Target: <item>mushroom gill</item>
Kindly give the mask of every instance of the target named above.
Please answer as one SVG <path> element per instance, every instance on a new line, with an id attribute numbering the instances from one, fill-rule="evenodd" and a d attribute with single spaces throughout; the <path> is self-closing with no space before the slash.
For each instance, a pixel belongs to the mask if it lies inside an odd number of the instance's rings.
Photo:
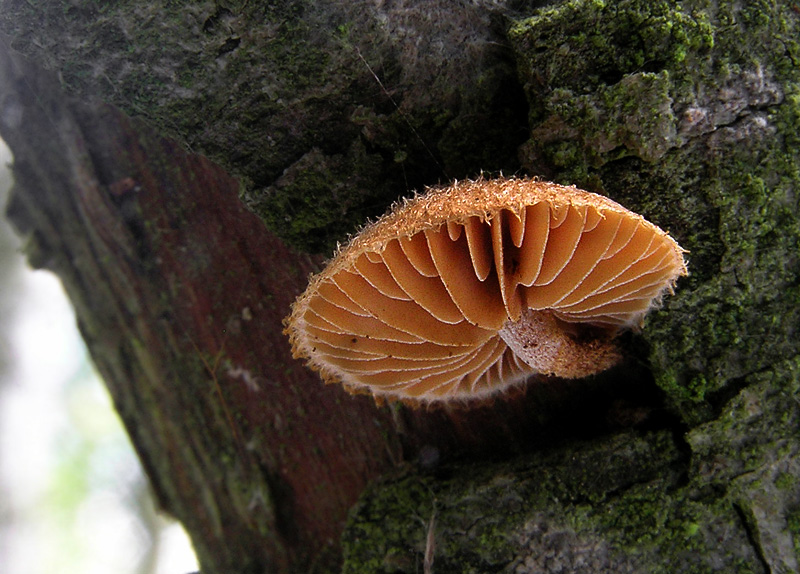
<path id="1" fill-rule="evenodd" d="M 349 392 L 369 392 L 377 397 L 431 401 L 481 398 L 503 390 L 535 373 L 572 379 L 587 376 L 612 367 L 620 358 L 612 339 L 622 329 L 640 327 L 646 313 L 686 270 L 681 248 L 666 232 L 608 198 L 571 187 L 529 179 L 500 179 L 459 182 L 432 190 L 396 206 L 390 213 L 367 227 L 336 255 L 296 301 L 286 324 L 295 357 L 304 358 L 327 382 L 340 381 Z"/>

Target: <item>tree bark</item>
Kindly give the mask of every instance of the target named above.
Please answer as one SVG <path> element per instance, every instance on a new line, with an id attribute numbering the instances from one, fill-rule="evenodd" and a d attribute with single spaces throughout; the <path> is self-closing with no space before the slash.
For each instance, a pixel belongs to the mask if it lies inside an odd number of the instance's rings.
<path id="1" fill-rule="evenodd" d="M 288 251 L 237 199 L 238 183 L 204 158 L 189 155 L 111 107 L 88 107 L 70 102 L 24 65 L 4 57 L 3 135 L 14 151 L 15 188 L 8 214 L 26 237 L 30 263 L 59 274 L 76 309 L 80 330 L 107 385 L 162 505 L 181 520 L 191 533 L 204 569 L 210 572 L 284 571 L 335 564 L 337 541 L 345 514 L 367 480 L 387 468 L 398 447 L 388 436 L 391 418 L 364 399 L 345 400 L 292 361 L 280 327 L 285 310 L 313 266 L 313 260 Z M 369 423 L 353 427 L 350 421 L 364 419 Z"/>
<path id="2" fill-rule="evenodd" d="M 0 63 L 0 133 L 13 150 L 16 185 L 8 214 L 25 237 L 31 263 L 58 272 L 75 306 L 81 330 L 164 507 L 185 523 L 206 572 L 516 572 L 796 572 L 800 542 L 800 366 L 795 335 L 800 319 L 798 190 L 800 175 L 800 51 L 796 42 L 800 12 L 793 3 L 617 2 L 434 2 L 198 4 L 179 10 L 169 3 L 39 5 L 5 0 L 0 18 L 8 43 L 37 63 L 4 53 Z M 638 334 L 623 337 L 624 365 L 587 381 L 532 381 L 527 391 L 489 403 L 418 412 L 402 405 L 381 406 L 326 385 L 292 358 L 280 322 L 322 258 L 302 252 L 323 250 L 410 188 L 483 169 L 525 171 L 607 194 L 668 229 L 689 251 L 690 276 Z"/>
<path id="3" fill-rule="evenodd" d="M 566 411 L 585 411 L 582 432 L 608 427 L 604 414 L 616 395 L 628 394 L 648 403 L 647 393 L 630 393 L 631 380 L 589 385 L 583 397 L 570 397 L 571 384 L 542 388 L 496 404 L 421 412 L 398 405 L 380 408 L 366 397 L 352 397 L 337 387 L 322 385 L 317 376 L 292 358 L 281 321 L 321 258 L 304 256 L 285 247 L 236 197 L 240 185 L 204 157 L 188 154 L 141 123 L 102 103 L 87 105 L 64 97 L 49 75 L 6 53 L 0 63 L 4 78 L 0 131 L 14 152 L 14 187 L 7 213 L 25 239 L 30 264 L 58 273 L 76 309 L 79 327 L 143 463 L 161 505 L 186 525 L 206 572 L 332 571 L 341 563 L 339 539 L 347 512 L 367 483 L 406 460 L 451 458 L 467 451 L 473 457 L 519 452 L 539 442 L 538 428 Z"/>

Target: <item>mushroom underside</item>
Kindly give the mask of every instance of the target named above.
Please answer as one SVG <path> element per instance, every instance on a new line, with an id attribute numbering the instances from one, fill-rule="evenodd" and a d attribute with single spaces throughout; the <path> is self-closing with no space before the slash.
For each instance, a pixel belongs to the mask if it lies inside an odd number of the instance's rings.
<path id="1" fill-rule="evenodd" d="M 342 382 L 348 390 L 400 398 L 435 400 L 483 397 L 509 387 L 536 373 L 566 378 L 582 378 L 613 366 L 620 357 L 613 340 L 619 329 L 639 326 L 647 310 L 686 272 L 681 249 L 664 231 L 604 197 L 546 183 L 546 194 L 537 199 L 536 192 L 524 204 L 487 213 L 476 199 L 473 214 L 437 219 L 408 230 L 398 225 L 398 220 L 411 219 L 407 211 L 438 213 L 450 202 L 463 206 L 474 182 L 467 182 L 465 191 L 457 187 L 419 198 L 425 209 L 411 201 L 368 229 L 333 260 L 295 305 L 288 330 L 297 355 L 306 357 L 326 380 Z M 553 196 L 553 190 L 565 189 L 569 200 L 559 203 Z M 545 185 L 540 182 L 509 180 L 514 185 Z"/>

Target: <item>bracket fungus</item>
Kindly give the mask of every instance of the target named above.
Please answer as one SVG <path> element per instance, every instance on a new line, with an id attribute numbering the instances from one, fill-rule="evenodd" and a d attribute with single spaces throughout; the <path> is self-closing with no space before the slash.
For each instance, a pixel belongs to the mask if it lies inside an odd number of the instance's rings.
<path id="1" fill-rule="evenodd" d="M 341 382 L 349 392 L 371 392 L 375 397 L 425 402 L 482 398 L 504 390 L 536 373 L 570 379 L 584 377 L 612 367 L 620 358 L 613 339 L 624 328 L 639 328 L 647 311 L 687 272 L 682 249 L 666 232 L 608 198 L 579 189 L 531 179 L 481 179 L 433 189 L 395 206 L 388 214 L 363 229 L 346 247 L 340 249 L 322 272 L 311 278 L 308 289 L 295 301 L 286 326 L 295 357 L 302 358 L 328 382 Z"/>

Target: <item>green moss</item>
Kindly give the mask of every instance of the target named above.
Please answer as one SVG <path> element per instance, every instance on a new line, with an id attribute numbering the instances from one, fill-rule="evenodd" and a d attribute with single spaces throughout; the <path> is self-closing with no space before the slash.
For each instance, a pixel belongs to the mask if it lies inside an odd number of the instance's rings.
<path id="1" fill-rule="evenodd" d="M 351 514 L 343 540 L 346 573 L 420 572 L 432 510 L 436 507 L 434 568 L 447 572 L 547 571 L 544 568 L 585 568 L 600 572 L 623 571 L 645 571 L 660 574 L 715 572 L 721 567 L 738 572 L 760 572 L 760 562 L 732 505 L 724 497 L 700 498 L 694 490 L 682 487 L 678 476 L 663 472 L 664 465 L 674 467 L 678 453 L 668 433 L 657 433 L 642 437 L 624 435 L 568 446 L 562 450 L 533 455 L 511 462 L 476 466 L 455 464 L 437 470 L 436 476 L 424 476 L 408 469 L 369 488 Z M 725 536 L 726 544 L 720 544 L 719 536 Z"/>
<path id="2" fill-rule="evenodd" d="M 795 151 L 800 131 L 797 91 L 800 69 L 796 64 L 798 17 L 789 6 L 757 2 L 740 11 L 735 3 L 712 4 L 698 0 L 684 3 L 625 1 L 610 3 L 573 0 L 544 8 L 515 23 L 510 32 L 531 107 L 531 138 L 523 148 L 523 162 L 532 172 L 607 194 L 670 231 L 688 251 L 690 278 L 679 281 L 677 296 L 667 298 L 665 310 L 652 314 L 643 334 L 651 346 L 650 359 L 656 379 L 674 410 L 690 425 L 711 418 L 726 387 L 745 376 L 794 354 L 793 326 L 800 322 L 800 291 L 798 287 L 800 235 L 794 190 L 800 185 L 800 171 Z"/>
<path id="3" fill-rule="evenodd" d="M 800 478 L 786 472 L 782 472 L 776 477 L 775 484 L 776 487 L 782 490 L 792 490 L 797 488 Z"/>
<path id="4" fill-rule="evenodd" d="M 367 572 L 374 574 L 393 572 L 415 572 L 421 568 L 428 542 L 428 530 L 433 520 L 436 566 L 443 571 L 474 572 L 491 572 L 510 559 L 512 554 L 508 533 L 513 531 L 521 517 L 513 513 L 504 513 L 493 516 L 488 513 L 479 499 L 482 493 L 462 490 L 455 480 L 439 484 L 418 475 L 411 475 L 398 480 L 381 482 L 371 493 L 378 495 L 373 497 L 366 496 L 354 510 L 348 528 L 344 550 L 345 563 L 343 573 Z M 457 511 L 451 505 L 457 497 L 460 507 Z M 444 493 L 446 501 L 439 501 L 439 493 Z"/>
<path id="5" fill-rule="evenodd" d="M 751 376 L 743 382 L 744 388 L 729 402 L 716 419 L 695 428 L 687 434 L 687 440 L 692 449 L 696 461 L 691 475 L 701 488 L 707 485 L 726 486 L 736 477 L 755 470 L 769 463 L 776 457 L 791 457 L 793 449 L 797 447 L 797 424 L 800 419 L 800 404 L 796 401 L 800 393 L 800 356 L 777 364 L 771 369 Z M 779 488 L 789 488 L 789 476 L 778 479 Z M 708 461 L 726 461 L 720 467 Z"/>
<path id="6" fill-rule="evenodd" d="M 696 504 L 668 494 L 664 490 L 662 484 L 655 483 L 634 487 L 618 500 L 613 502 L 598 519 L 603 528 L 616 532 L 617 542 L 623 546 L 631 549 L 643 546 L 648 547 L 656 545 L 663 551 L 674 551 L 678 549 L 689 552 L 698 551 L 702 545 L 702 539 L 697 534 L 706 512 L 701 504 Z"/>
<path id="7" fill-rule="evenodd" d="M 794 551 L 796 556 L 800 556 L 800 508 L 790 513 L 787 517 L 787 522 L 789 530 L 792 534 Z"/>
<path id="8" fill-rule="evenodd" d="M 358 513 L 359 519 L 351 524 L 347 544 L 344 549 L 344 562 L 343 573 L 369 572 L 373 573 L 402 571 L 421 562 L 428 523 L 435 507 L 435 495 L 423 477 L 401 477 L 379 483 L 382 495 L 379 499 L 363 498 L 361 503 L 352 510 L 351 514 Z"/>

